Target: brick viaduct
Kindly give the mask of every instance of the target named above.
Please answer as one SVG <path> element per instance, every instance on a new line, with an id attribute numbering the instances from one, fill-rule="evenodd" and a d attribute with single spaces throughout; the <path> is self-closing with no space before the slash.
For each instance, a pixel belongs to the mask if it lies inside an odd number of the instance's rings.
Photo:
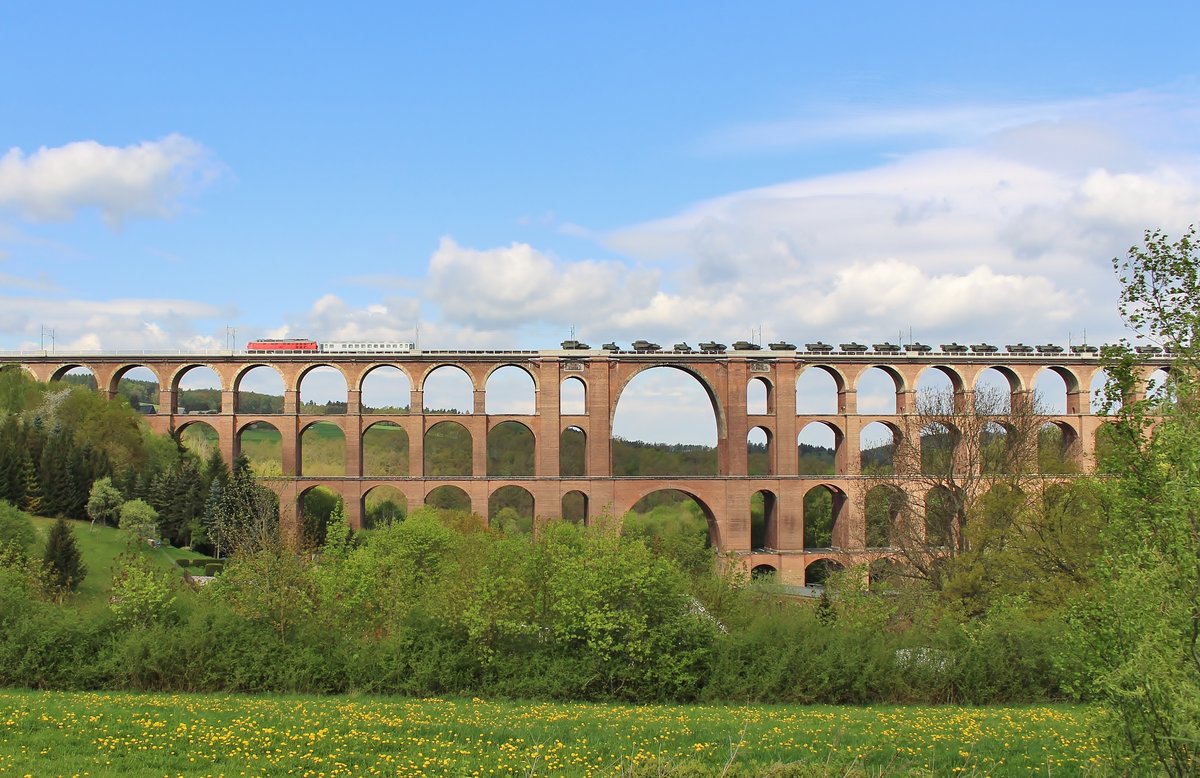
<path id="1" fill-rule="evenodd" d="M 858 453 L 863 428 L 878 421 L 898 432 L 915 408 L 915 387 L 924 370 L 942 371 L 964 402 L 968 402 L 982 372 L 993 368 L 1005 377 L 1012 393 L 1031 391 L 1041 371 L 1058 373 L 1066 389 L 1066 413 L 1049 417 L 1074 442 L 1073 454 L 1085 468 L 1090 463 L 1100 418 L 1091 413 L 1091 386 L 1101 364 L 1094 355 L 808 353 L 800 351 L 734 351 L 722 354 L 555 351 L 417 351 L 401 354 L 91 354 L 67 355 L 41 352 L 0 355 L 0 363 L 18 363 L 41 381 L 55 381 L 77 366 L 91 370 L 101 391 L 115 397 L 119 380 L 132 368 L 147 367 L 158 379 L 160 412 L 146 419 L 160 433 L 202 422 L 214 428 L 227 462 L 238 454 L 240 433 L 254 422 L 271 424 L 282 435 L 282 478 L 267 481 L 280 494 L 284 528 L 295 528 L 299 500 L 309 489 L 322 485 L 342 495 L 351 525 L 360 526 L 365 493 L 378 486 L 390 485 L 404 494 L 410 508 L 423 504 L 435 488 L 450 485 L 466 492 L 476 513 L 486 514 L 489 496 L 504 486 L 518 486 L 532 495 L 537 516 L 556 516 L 567 493 L 582 493 L 589 516 L 625 514 L 645 495 L 672 488 L 694 497 L 707 514 L 714 546 L 741 555 L 748 566 L 772 566 L 785 582 L 803 583 L 805 567 L 822 558 L 842 564 L 885 556 L 887 549 L 867 549 Z M 694 376 L 710 398 L 717 426 L 718 475 L 713 477 L 613 477 L 611 459 L 613 419 L 623 390 L 638 373 L 664 365 Z M 444 420 L 458 422 L 472 438 L 473 476 L 435 479 L 424 474 L 424 433 Z M 535 443 L 534 476 L 497 478 L 487 476 L 486 434 L 500 423 L 516 421 L 531 431 Z M 408 434 L 410 474 L 390 477 L 363 475 L 363 434 L 380 421 L 396 424 Z M 340 427 L 345 443 L 345 477 L 307 477 L 299 470 L 303 430 L 321 421 Z M 457 366 L 469 376 L 475 396 L 472 415 L 424 414 L 423 386 L 430 373 L 441 366 Z M 485 386 L 494 371 L 512 365 L 525 371 L 534 382 L 534 413 L 526 415 L 498 415 L 485 413 Z M 381 365 L 399 368 L 411 381 L 410 414 L 364 414 L 360 401 L 364 379 Z M 343 415 L 303 414 L 299 390 L 306 373 L 325 365 L 342 373 L 347 385 L 347 412 Z M 235 406 L 239 384 L 248 371 L 264 365 L 279 371 L 285 388 L 282 414 L 244 414 Z M 832 428 L 837 446 L 835 475 L 800 475 L 795 443 L 802 429 L 813 422 Z M 221 412 L 209 415 L 179 413 L 179 382 L 190 369 L 210 367 L 221 381 Z M 832 550 L 804 547 L 804 496 L 820 486 L 832 492 L 835 518 Z M 837 386 L 837 413 L 828 414 L 797 413 L 797 379 L 808 370 L 825 371 Z M 876 367 L 895 383 L 895 414 L 859 414 L 857 396 L 860 376 Z M 560 473 L 560 439 L 570 427 L 586 435 L 586 474 L 568 477 Z M 758 427 L 768 438 L 769 475 L 749 475 L 747 437 Z M 765 548 L 751 549 L 751 497 L 763 491 L 768 513 Z M 563 414 L 560 402 L 562 384 L 574 379 L 581 382 L 585 399 L 583 413 Z M 755 381 L 766 394 L 766 413 L 748 413 L 748 390 Z M 1169 364 L 1165 357 L 1146 359 L 1146 375 Z"/>

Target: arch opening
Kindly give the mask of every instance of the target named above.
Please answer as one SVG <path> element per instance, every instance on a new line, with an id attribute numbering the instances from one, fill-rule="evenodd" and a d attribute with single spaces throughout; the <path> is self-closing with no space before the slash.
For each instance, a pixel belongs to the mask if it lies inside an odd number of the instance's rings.
<path id="1" fill-rule="evenodd" d="M 425 505 L 438 509 L 468 514 L 472 512 L 472 504 L 470 496 L 461 488 L 451 485 L 443 485 L 433 489 L 425 496 Z"/>
<path id="2" fill-rule="evenodd" d="M 465 426 L 453 421 L 443 421 L 434 425 L 425 433 L 424 444 L 424 472 L 426 477 L 439 478 L 469 476 L 473 475 L 473 443 L 471 434 Z"/>
<path id="3" fill-rule="evenodd" d="M 751 548 L 756 550 L 763 549 L 773 549 L 778 547 L 777 504 L 776 494 L 766 489 L 754 492 L 751 496 Z"/>
<path id="4" fill-rule="evenodd" d="M 282 375 L 273 367 L 266 365 L 257 365 L 249 368 L 237 376 L 234 387 L 236 412 L 243 414 L 282 414 L 284 407 L 284 387 Z"/>
<path id="5" fill-rule="evenodd" d="M 747 450 L 748 474 L 752 476 L 768 476 L 774 474 L 772 437 L 768 429 L 761 427 L 754 427 L 749 432 L 747 438 Z"/>
<path id="6" fill-rule="evenodd" d="M 797 449 L 798 473 L 802 475 L 829 475 L 837 472 L 844 441 L 844 436 L 839 428 L 830 423 L 824 422 L 811 422 L 803 427 L 798 436 Z"/>
<path id="7" fill-rule="evenodd" d="M 815 586 L 824 586 L 832 574 L 844 571 L 844 566 L 836 561 L 828 558 L 821 558 L 809 563 L 805 569 L 805 581 L 806 585 Z"/>
<path id="8" fill-rule="evenodd" d="M 331 366 L 321 365 L 308 370 L 301 375 L 298 391 L 300 413 L 312 415 L 345 415 L 348 409 L 348 389 L 345 377 L 341 371 Z"/>
<path id="9" fill-rule="evenodd" d="M 398 424 L 388 421 L 381 421 L 371 425 L 363 432 L 361 449 L 363 461 L 362 470 L 364 476 L 407 476 L 410 472 L 410 449 L 407 431 Z"/>
<path id="10" fill-rule="evenodd" d="M 388 485 L 380 485 L 369 489 L 362 497 L 362 529 L 369 530 L 386 526 L 402 521 L 406 518 L 408 510 L 407 497 L 404 493 L 395 487 Z"/>
<path id="11" fill-rule="evenodd" d="M 865 475 L 878 475 L 893 474 L 895 470 L 895 453 L 900 440 L 900 431 L 893 425 L 881 422 L 871 422 L 863 428 L 860 434 L 860 471 Z"/>
<path id="12" fill-rule="evenodd" d="M 1106 386 L 1109 377 L 1107 371 L 1101 369 L 1096 371 L 1090 384 L 1091 408 L 1091 413 L 1095 415 L 1108 415 L 1115 414 L 1122 406 L 1122 398 L 1115 396 L 1109 396 Z"/>
<path id="13" fill-rule="evenodd" d="M 561 502 L 561 519 L 572 523 L 589 525 L 589 501 L 587 495 L 577 489 L 564 493 Z"/>
<path id="14" fill-rule="evenodd" d="M 948 474 L 955 472 L 955 460 L 959 439 L 958 432 L 944 424 L 933 422 L 924 426 L 920 431 L 920 447 L 921 473 L 928 475 Z"/>
<path id="15" fill-rule="evenodd" d="M 170 409 L 161 409 L 159 403 L 160 397 L 158 376 L 146 366 L 134 366 L 122 371 L 117 377 L 116 388 L 116 395 L 124 399 L 132 410 L 145 415 L 152 415 L 160 412 L 169 413 Z"/>
<path id="16" fill-rule="evenodd" d="M 533 378 L 525 369 L 512 365 L 506 365 L 495 370 L 488 376 L 485 386 L 485 408 L 487 414 L 516 415 L 533 415 L 536 411 L 536 387 Z"/>
<path id="17" fill-rule="evenodd" d="M 52 377 L 51 381 L 60 382 L 70 387 L 80 386 L 94 392 L 98 390 L 98 382 L 94 372 L 90 368 L 80 365 L 69 365 L 58 369 Z"/>
<path id="18" fill-rule="evenodd" d="M 751 568 L 751 580 L 755 582 L 770 583 L 774 581 L 777 577 L 778 572 L 774 565 L 765 563 L 761 563 Z"/>
<path id="19" fill-rule="evenodd" d="M 717 408 L 714 400 L 700 380 L 683 369 L 666 366 L 656 366 L 641 371 L 622 388 L 614 412 L 612 448 L 612 471 L 615 476 L 701 476 L 718 474 L 717 432 Z"/>
<path id="20" fill-rule="evenodd" d="M 326 543 L 328 523 L 334 510 L 340 505 L 344 508 L 343 498 L 337 491 L 325 486 L 315 486 L 303 491 L 299 498 L 298 512 L 301 520 L 301 547 L 308 549 L 318 549 Z"/>
<path id="21" fill-rule="evenodd" d="M 422 385 L 423 409 L 425 413 L 438 414 L 472 414 L 474 410 L 474 387 L 471 377 L 462 367 L 455 365 L 441 365 L 427 374 Z"/>
<path id="22" fill-rule="evenodd" d="M 346 476 L 346 449 L 344 432 L 337 424 L 322 421 L 310 424 L 303 429 L 297 443 L 299 464 L 298 475 L 309 477 L 332 476 Z"/>
<path id="23" fill-rule="evenodd" d="M 206 422 L 196 421 L 190 421 L 176 429 L 178 437 L 181 444 L 201 461 L 207 461 L 214 453 L 220 451 L 220 444 L 219 435 L 215 428 Z"/>
<path id="24" fill-rule="evenodd" d="M 206 365 L 196 365 L 185 368 L 177 375 L 175 381 L 175 412 L 181 414 L 216 414 L 222 412 L 222 380 L 214 369 Z"/>
<path id="25" fill-rule="evenodd" d="M 258 477 L 283 476 L 282 447 L 282 435 L 274 425 L 264 421 L 256 421 L 242 427 L 237 436 L 235 458 L 240 455 L 246 458 L 254 475 Z"/>
<path id="26" fill-rule="evenodd" d="M 1064 474 L 1078 472 L 1077 455 L 1078 457 L 1077 436 L 1074 429 L 1068 424 L 1056 422 L 1047 422 L 1041 425 L 1038 435 L 1038 471 L 1044 474 Z"/>
<path id="27" fill-rule="evenodd" d="M 560 415 L 586 415 L 586 385 L 582 379 L 572 376 L 563 380 L 560 385 Z"/>
<path id="28" fill-rule="evenodd" d="M 583 477 L 587 475 L 586 459 L 587 443 L 586 434 L 581 428 L 573 426 L 564 430 L 560 435 L 559 463 L 560 475 L 564 477 Z"/>
<path id="29" fill-rule="evenodd" d="M 841 378 L 832 368 L 821 366 L 813 366 L 804 369 L 798 376 L 796 387 L 797 395 L 796 400 L 797 414 L 802 415 L 833 415 L 839 413 L 839 393 L 842 387 Z"/>
<path id="30" fill-rule="evenodd" d="M 487 475 L 493 477 L 516 477 L 533 476 L 535 472 L 536 445 L 534 433 L 524 424 L 513 421 L 507 421 L 496 425 L 487 432 Z"/>
<path id="31" fill-rule="evenodd" d="M 1034 390 L 1036 406 L 1044 413 L 1055 415 L 1065 415 L 1068 411 L 1068 397 L 1070 390 L 1067 380 L 1058 370 L 1053 367 L 1049 367 L 1039 371 L 1034 382 Z"/>
<path id="32" fill-rule="evenodd" d="M 867 494 L 865 502 L 866 546 L 870 548 L 891 548 L 899 545 L 897 534 L 900 520 L 907 502 L 905 495 L 900 489 L 886 485 L 873 487 Z"/>
<path id="33" fill-rule="evenodd" d="M 983 415 L 1006 415 L 1012 412 L 1012 397 L 1020 388 L 1019 378 L 1010 371 L 994 367 L 989 367 L 978 374 L 974 388 L 974 399 L 976 412 Z"/>
<path id="34" fill-rule="evenodd" d="M 960 375 L 950 367 L 937 365 L 926 367 L 920 373 L 914 388 L 918 395 L 945 395 L 958 396 L 963 390 L 964 384 Z"/>
<path id="35" fill-rule="evenodd" d="M 760 377 L 750 379 L 747 385 L 747 394 L 746 401 L 747 413 L 751 415 L 765 415 L 773 412 L 772 392 L 773 388 L 767 379 Z"/>
<path id="36" fill-rule="evenodd" d="M 860 375 L 856 384 L 857 410 L 861 414 L 893 415 L 897 413 L 898 396 L 902 390 L 902 380 L 898 374 L 878 366 L 873 366 Z"/>
<path id="37" fill-rule="evenodd" d="M 845 508 L 846 498 L 844 492 L 831 486 L 823 484 L 814 487 L 806 492 L 803 503 L 803 535 L 805 548 L 820 549 L 846 546 L 839 520 Z"/>
<path id="38" fill-rule="evenodd" d="M 407 374 L 400 368 L 390 365 L 380 365 L 369 370 L 362 379 L 360 395 L 361 413 L 368 414 L 402 415 L 410 413 L 411 395 L 411 382 Z"/>
<path id="39" fill-rule="evenodd" d="M 531 535 L 533 531 L 535 508 L 535 502 L 532 494 L 524 488 L 512 484 L 495 489 L 489 497 L 488 514 L 488 525 L 505 534 Z"/>
<path id="40" fill-rule="evenodd" d="M 622 533 L 642 539 L 654 552 L 674 559 L 686 572 L 695 573 L 711 570 L 713 561 L 713 550 L 720 547 L 715 516 L 706 504 L 691 494 L 674 489 L 663 489 L 646 494 L 621 519 Z"/>

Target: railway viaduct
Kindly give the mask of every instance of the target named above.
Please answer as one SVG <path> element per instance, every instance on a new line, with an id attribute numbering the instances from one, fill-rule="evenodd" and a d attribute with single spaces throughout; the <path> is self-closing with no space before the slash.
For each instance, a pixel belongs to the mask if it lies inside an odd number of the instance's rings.
<path id="1" fill-rule="evenodd" d="M 145 367 L 158 378 L 160 411 L 146 420 L 157 431 L 181 430 L 199 422 L 213 427 L 227 462 L 238 456 L 240 435 L 249 425 L 267 423 L 279 431 L 282 442 L 282 478 L 264 479 L 280 496 L 284 529 L 296 531 L 299 501 L 308 490 L 321 485 L 342 495 L 351 526 L 361 526 L 365 494 L 384 484 L 403 492 L 410 508 L 424 504 L 434 488 L 453 485 L 467 494 L 476 513 L 486 514 L 489 496 L 504 486 L 518 486 L 532 495 L 537 517 L 560 516 L 563 498 L 583 499 L 588 518 L 624 514 L 646 495 L 668 488 L 693 496 L 706 513 L 714 546 L 742 557 L 747 566 L 769 565 L 788 583 L 804 583 L 805 567 L 823 558 L 842 564 L 887 556 L 887 549 L 866 548 L 864 481 L 858 455 L 863 428 L 877 421 L 898 432 L 915 411 L 917 381 L 925 370 L 947 375 L 960 402 L 969 403 L 983 371 L 999 371 L 1013 395 L 1031 391 L 1043 370 L 1060 375 L 1066 394 L 1066 412 L 1048 418 L 1072 442 L 1071 453 L 1085 469 L 1092 461 L 1096 431 L 1104 420 L 1091 412 L 1091 385 L 1101 367 L 1095 354 L 862 353 L 737 350 L 725 353 L 643 353 L 594 350 L 491 351 L 423 351 L 396 354 L 111 353 L 73 354 L 34 352 L 0 354 L 0 363 L 18 363 L 39 380 L 54 381 L 79 366 L 93 372 L 101 392 L 115 397 L 120 379 L 133 368 Z M 711 402 L 717 429 L 718 475 L 708 477 L 613 477 L 612 427 L 618 401 L 629 382 L 644 371 L 663 366 L 690 374 L 703 388 Z M 472 438 L 472 476 L 436 479 L 425 474 L 424 436 L 435 425 L 448 420 L 463 425 Z M 487 475 L 487 432 L 506 422 L 517 422 L 533 433 L 534 475 L 500 478 Z M 394 423 L 408 434 L 410 473 L 398 476 L 364 475 L 362 441 L 367 429 L 382 422 Z M 345 439 L 345 477 L 309 477 L 301 471 L 303 431 L 321 421 L 339 426 Z M 512 365 L 528 373 L 534 388 L 534 411 L 529 415 L 498 415 L 485 413 L 486 381 L 497 370 Z M 424 413 L 423 387 L 431 372 L 446 365 L 465 371 L 473 386 L 473 414 Z M 367 376 L 382 365 L 400 369 L 411 382 L 410 413 L 364 413 L 360 397 Z M 345 415 L 307 415 L 300 400 L 300 382 L 317 367 L 339 370 L 348 387 Z M 249 370 L 262 365 L 278 371 L 284 387 L 282 414 L 245 413 L 237 407 L 238 388 Z M 795 442 L 801 430 L 812 422 L 828 426 L 836 442 L 834 475 L 800 474 Z M 188 371 L 202 367 L 214 370 L 221 383 L 221 411 L 203 416 L 180 411 L 180 381 Z M 833 548 L 805 547 L 804 496 L 814 488 L 826 488 L 834 498 Z M 798 378 L 810 370 L 824 371 L 836 385 L 836 414 L 809 414 L 797 412 Z M 890 377 L 895 386 L 895 413 L 858 413 L 859 378 L 876 367 Z M 585 435 L 584 473 L 563 474 L 560 464 L 560 439 L 569 428 Z M 769 441 L 767 475 L 750 475 L 747 438 L 758 427 Z M 751 499 L 762 491 L 768 524 L 762 548 L 751 548 Z M 576 381 L 583 386 L 584 406 L 564 414 L 560 400 L 563 383 Z M 1169 365 L 1169 359 L 1157 355 L 1144 361 L 1146 375 Z M 750 414 L 747 398 L 752 387 L 767 403 Z"/>

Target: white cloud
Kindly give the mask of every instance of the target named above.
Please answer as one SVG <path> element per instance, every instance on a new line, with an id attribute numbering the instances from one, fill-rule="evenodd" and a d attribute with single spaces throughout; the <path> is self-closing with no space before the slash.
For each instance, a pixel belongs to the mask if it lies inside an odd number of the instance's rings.
<path id="1" fill-rule="evenodd" d="M 122 147 L 106 146 L 92 140 L 80 141 L 53 148 L 42 147 L 30 154 L 13 147 L 0 158 L 0 207 L 12 208 L 32 220 L 68 220 L 81 210 L 91 208 L 98 209 L 109 224 L 115 226 L 132 217 L 166 218 L 176 213 L 181 196 L 193 186 L 215 175 L 218 168 L 200 143 L 173 133 L 161 139 Z"/>
<path id="2" fill-rule="evenodd" d="M 426 298 L 437 305 L 442 316 L 448 322 L 486 330 L 508 328 L 531 322 L 568 326 L 583 317 L 591 321 L 602 320 L 631 304 L 637 305 L 653 296 L 657 286 L 657 274 L 631 268 L 619 262 L 582 261 L 563 262 L 524 243 L 515 243 L 507 247 L 479 250 L 463 247 L 447 236 L 430 259 Z"/>
<path id="3" fill-rule="evenodd" d="M 42 344 L 42 328 L 53 332 L 53 345 L 59 351 L 113 349 L 148 350 L 176 350 L 182 348 L 224 348 L 224 343 L 211 336 L 201 336 L 196 329 L 203 320 L 218 318 L 225 313 L 221 308 L 196 301 L 165 299 L 121 299 L 104 301 L 24 297 L 0 297 L 0 337 L 15 343 L 19 350 L 39 349 Z M 52 342 L 48 333 L 45 341 L 48 348 Z"/>
<path id="4" fill-rule="evenodd" d="M 659 310 L 658 323 L 686 316 L 729 330 L 761 321 L 766 338 L 879 339 L 914 326 L 922 339 L 1060 340 L 1085 328 L 1102 337 L 1115 337 L 1120 329 L 1115 313 L 1116 285 L 1109 262 L 1138 240 L 1144 227 L 1160 226 L 1175 233 L 1200 213 L 1200 166 L 1192 156 L 1130 169 L 1043 166 L 1014 151 L 980 147 L 915 153 L 868 170 L 807 179 L 736 193 L 696 205 L 674 216 L 617 230 L 608 236 L 608 246 L 634 258 L 662 263 L 670 289 L 654 297 L 654 305 L 625 312 L 651 326 L 650 311 Z M 1061 126 L 1059 144 L 1068 144 L 1072 128 Z"/>

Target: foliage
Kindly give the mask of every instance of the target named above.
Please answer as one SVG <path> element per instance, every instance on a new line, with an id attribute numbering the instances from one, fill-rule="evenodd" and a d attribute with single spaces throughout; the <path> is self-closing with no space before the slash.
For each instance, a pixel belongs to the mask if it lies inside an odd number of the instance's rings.
<path id="1" fill-rule="evenodd" d="M 954 567 L 960 557 L 968 557 L 967 566 L 989 558 L 994 546 L 1007 544 L 1017 533 L 1017 514 L 1035 515 L 1039 509 L 1044 481 L 1036 472 L 1041 430 L 1045 420 L 1033 395 L 1010 394 L 987 387 L 976 387 L 970 407 L 963 407 L 961 396 L 951 391 L 931 391 L 918 394 L 915 413 L 904 417 L 903 427 L 893 450 L 893 471 L 867 474 L 865 496 L 882 487 L 900 497 L 888 509 L 896 514 L 889 541 L 902 555 L 906 574 L 942 591 L 955 574 Z"/>
<path id="2" fill-rule="evenodd" d="M 95 481 L 89 493 L 86 508 L 87 513 L 93 522 L 99 522 L 104 525 L 117 526 L 125 500 L 124 495 L 112 485 L 111 478 L 106 476 Z"/>
<path id="3" fill-rule="evenodd" d="M 1113 715 L 1113 735 L 1140 769 L 1158 768 L 1175 777 L 1200 773 L 1200 560 L 1200 350 L 1196 337 L 1200 321 L 1200 251 L 1194 227 L 1173 244 L 1162 231 L 1146 231 L 1144 245 L 1131 248 L 1126 258 L 1113 260 L 1122 283 L 1121 312 L 1136 335 L 1171 347 L 1174 357 L 1164 396 L 1144 398 L 1147 384 L 1128 348 L 1110 350 L 1106 356 L 1108 406 L 1116 411 L 1102 470 L 1107 473 L 1102 497 L 1110 520 L 1102 538 L 1104 553 L 1097 566 L 1096 587 L 1074 608 L 1072 637 L 1083 649 L 1065 654 L 1076 673 L 1078 691 L 1098 694 Z M 1156 424 L 1150 413 L 1162 414 Z"/>
<path id="4" fill-rule="evenodd" d="M 0 553 L 16 554 L 23 557 L 33 544 L 36 536 L 35 529 L 28 515 L 24 513 L 7 501 L 0 500 Z"/>
<path id="5" fill-rule="evenodd" d="M 73 531 L 65 519 L 60 518 L 53 526 L 49 534 L 43 559 L 43 566 L 47 572 L 49 585 L 60 595 L 76 590 L 88 571 L 77 547 Z"/>
<path id="6" fill-rule="evenodd" d="M 119 527 L 139 542 L 159 538 L 158 512 L 149 504 L 140 498 L 124 503 L 120 510 Z"/>
<path id="7" fill-rule="evenodd" d="M 148 561 L 143 553 L 135 550 L 123 555 L 114 573 L 110 606 L 120 626 L 126 628 L 144 628 L 163 621 L 171 615 L 177 599 L 173 593 L 179 579 Z"/>

